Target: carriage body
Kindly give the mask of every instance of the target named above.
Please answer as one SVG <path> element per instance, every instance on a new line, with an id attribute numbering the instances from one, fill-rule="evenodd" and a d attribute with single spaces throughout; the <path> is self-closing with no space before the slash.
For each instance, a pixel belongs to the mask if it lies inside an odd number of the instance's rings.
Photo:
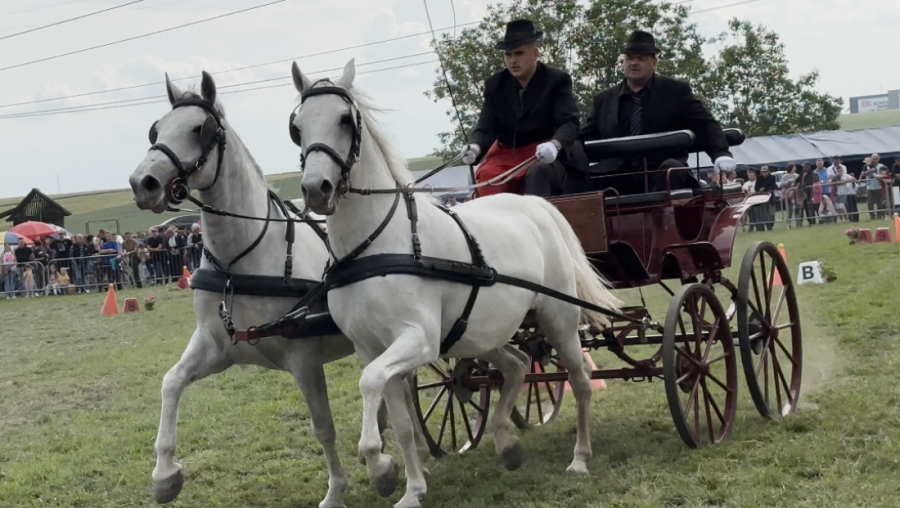
<path id="1" fill-rule="evenodd" d="M 798 403 L 802 361 L 801 336 L 796 296 L 786 262 L 773 244 L 757 242 L 744 255 L 736 284 L 722 274 L 732 264 L 734 243 L 741 219 L 750 207 L 770 200 L 768 193 L 744 197 L 740 184 L 704 185 L 696 189 L 679 189 L 620 196 L 614 189 L 549 198 L 573 228 L 592 264 L 617 290 L 659 285 L 672 296 L 664 321 L 658 324 L 645 306 L 623 307 L 624 318 L 614 319 L 606 330 L 584 327 L 581 339 L 585 351 L 607 349 L 626 365 L 622 368 L 592 368 L 591 379 L 664 380 L 667 400 L 680 437 L 692 448 L 720 442 L 728 436 L 734 422 L 738 388 L 737 371 L 742 366 L 755 407 L 764 417 L 779 418 L 794 412 Z M 478 444 L 484 431 L 493 388 L 501 386 L 502 378 L 488 365 L 472 360 L 445 362 L 429 366 L 430 376 L 419 377 L 417 408 L 433 453 L 464 452 Z M 512 415 L 514 423 L 523 429 L 552 422 L 560 412 L 568 375 L 533 319 L 527 318 L 511 342 L 532 357 L 524 391 Z M 678 149 L 691 149 L 695 139 L 690 130 L 586 143 L 589 160 L 646 156 Z M 725 133 L 731 146 L 744 142 L 744 132 L 732 128 Z M 445 392 L 444 411 L 435 410 Z M 455 413 L 453 398 L 460 404 Z M 681 284 L 673 290 L 666 284 Z"/>

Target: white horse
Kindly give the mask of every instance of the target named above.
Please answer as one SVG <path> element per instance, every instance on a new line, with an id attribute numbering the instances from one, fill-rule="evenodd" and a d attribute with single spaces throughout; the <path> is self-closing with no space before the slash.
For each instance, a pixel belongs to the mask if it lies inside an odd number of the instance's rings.
<path id="1" fill-rule="evenodd" d="M 319 506 L 323 508 L 344 507 L 342 497 L 348 483 L 336 451 L 336 433 L 329 405 L 323 364 L 348 356 L 353 352 L 353 344 L 343 336 L 290 340 L 279 337 L 265 338 L 254 347 L 243 342 L 233 346 L 217 312 L 223 294 L 197 290 L 193 295 L 197 326 L 179 362 L 166 373 L 162 388 L 162 409 L 156 445 L 157 463 L 152 475 L 156 502 L 169 503 L 180 493 L 184 480 L 181 465 L 172 461 L 176 443 L 177 410 L 180 396 L 189 384 L 235 365 L 253 365 L 286 371 L 294 377 L 305 398 L 316 437 L 323 446 L 329 475 L 328 492 Z M 182 92 L 166 78 L 167 95 L 172 105 L 183 99 L 202 99 L 220 115 L 227 141 L 221 166 L 217 171 L 218 147 L 209 152 L 208 162 L 188 178 L 188 183 L 203 190 L 198 194 L 201 200 L 212 207 L 254 217 L 266 217 L 270 205 L 275 218 L 283 217 L 267 196 L 268 186 L 259 167 L 236 133 L 226 121 L 222 107 L 216 100 L 216 86 L 210 75 L 204 72 L 200 95 Z M 203 107 L 189 106 L 173 109 L 155 125 L 159 142 L 167 146 L 183 161 L 197 160 L 201 153 L 201 126 L 212 117 Z M 262 222 L 223 217 L 202 212 L 205 245 L 217 259 L 228 263 L 256 240 L 264 226 Z M 165 210 L 168 199 L 164 188 L 177 175 L 174 163 L 159 150 L 150 150 L 129 179 L 138 207 L 159 213 Z M 230 269 L 234 274 L 284 276 L 286 223 L 272 222 L 259 244 Z M 293 277 L 318 281 L 330 256 L 323 242 L 307 224 L 296 224 L 293 248 Z M 276 320 L 292 307 L 297 299 L 234 295 L 232 307 L 233 321 L 237 331 Z M 417 436 L 420 452 L 427 457 L 427 446 L 423 436 Z M 200 269 L 213 269 L 210 261 L 203 257 Z M 410 398 L 407 411 L 414 411 Z"/>
<path id="2" fill-rule="evenodd" d="M 409 275 L 387 275 L 330 290 L 328 297 L 329 308 L 338 325 L 352 341 L 365 366 L 360 381 L 364 411 L 359 453 L 366 458 L 369 477 L 379 483 L 393 482 L 396 467 L 390 457 L 383 454 L 375 419 L 379 401 L 385 397 L 395 437 L 401 446 L 407 473 L 407 491 L 396 507 L 418 507 L 426 491 L 425 480 L 415 454 L 412 421 L 401 411 L 402 383 L 397 377 L 438 359 L 441 342 L 461 314 L 472 288 L 467 285 Z M 410 184 L 413 177 L 374 123 L 370 102 L 353 88 L 355 68 L 351 59 L 338 82 L 312 83 L 294 63 L 293 81 L 301 95 L 319 87 L 335 86 L 349 93 L 352 104 L 338 94 L 313 94 L 304 102 L 292 124 L 301 138 L 306 161 L 302 185 L 307 204 L 317 213 L 326 215 L 331 245 L 337 258 L 347 255 L 375 231 L 389 213 L 395 196 L 342 194 L 345 185 L 341 165 L 325 150 L 306 151 L 311 144 L 325 145 L 346 161 L 355 136 L 355 108 L 362 117 L 359 160 L 347 174 L 354 188 L 389 189 Z M 521 459 L 517 439 L 509 433 L 508 420 L 525 375 L 525 355 L 506 345 L 530 310 L 534 310 L 541 328 L 566 367 L 577 404 L 577 440 L 569 473 L 586 474 L 591 452 L 589 435 L 590 383 L 577 331 L 583 313 L 578 307 L 516 287 L 500 284 L 481 289 L 463 337 L 448 351 L 447 357 L 484 359 L 494 364 L 505 375 L 500 400 L 491 421 L 496 449 L 512 467 Z M 504 194 L 480 199 L 454 208 L 480 244 L 487 262 L 501 274 L 522 278 L 616 311 L 620 303 L 608 290 L 606 282 L 592 269 L 570 225 L 555 207 L 543 199 Z M 423 255 L 470 263 L 471 255 L 461 230 L 452 218 L 429 201 L 417 196 L 419 233 Z M 411 223 L 402 204 L 381 234 L 367 248 L 361 257 L 383 253 L 411 254 Z M 604 327 L 609 323 L 601 314 L 585 312 L 589 321 Z"/>

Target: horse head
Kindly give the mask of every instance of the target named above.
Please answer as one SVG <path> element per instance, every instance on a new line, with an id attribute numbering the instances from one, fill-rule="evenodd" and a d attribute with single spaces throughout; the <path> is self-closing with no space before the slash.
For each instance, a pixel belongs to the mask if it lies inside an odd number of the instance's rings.
<path id="1" fill-rule="evenodd" d="M 151 147 L 147 154 L 129 178 L 135 201 L 140 209 L 161 213 L 166 210 L 169 204 L 177 204 L 186 198 L 192 185 L 203 190 L 209 189 L 217 180 L 221 167 L 225 144 L 225 127 L 223 114 L 216 103 L 216 86 L 211 76 L 205 70 L 202 74 L 201 93 L 183 92 L 166 77 L 167 94 L 172 110 L 151 126 L 149 135 Z"/>
<path id="2" fill-rule="evenodd" d="M 302 191 L 305 201 L 314 212 L 326 215 L 334 214 L 339 198 L 346 192 L 349 182 L 349 172 L 358 160 L 362 135 L 361 113 L 351 93 L 355 72 L 354 60 L 350 60 L 344 69 L 342 77 L 336 82 L 325 79 L 313 82 L 302 73 L 295 62 L 292 67 L 292 75 L 295 86 L 301 97 L 301 104 L 291 116 L 289 128 L 292 140 L 302 149 L 301 159 L 303 167 Z"/>

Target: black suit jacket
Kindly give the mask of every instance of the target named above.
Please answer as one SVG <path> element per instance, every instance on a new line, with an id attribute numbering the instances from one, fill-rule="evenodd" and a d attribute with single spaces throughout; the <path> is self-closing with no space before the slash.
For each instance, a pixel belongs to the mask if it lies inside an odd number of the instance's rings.
<path id="1" fill-rule="evenodd" d="M 581 145 L 575 143 L 579 126 L 579 112 L 572 88 L 572 77 L 564 71 L 539 63 L 536 71 L 520 98 L 518 81 L 506 70 L 493 75 L 485 82 L 484 101 L 478 123 L 472 134 L 473 142 L 479 145 L 483 157 L 496 140 L 508 147 L 518 147 L 554 139 L 560 142 L 562 148 L 558 159 L 566 165 L 577 167 L 587 166 Z"/>
<path id="2" fill-rule="evenodd" d="M 721 128 L 699 99 L 695 98 L 690 85 L 686 82 L 654 74 L 648 87 L 647 96 L 642 99 L 643 133 L 649 134 L 688 129 L 696 135 L 695 146 L 707 153 L 712 160 L 722 156 L 731 156 L 727 141 Z M 620 95 L 626 92 L 627 85 L 624 80 L 620 84 L 594 96 L 592 108 L 585 125 L 579 133 L 578 139 L 582 141 L 605 139 L 630 136 L 629 127 L 619 123 Z M 654 169 L 667 159 L 676 159 L 687 165 L 688 153 L 684 150 L 648 158 L 648 167 Z M 597 165 L 596 172 L 608 172 L 627 166 L 622 159 L 611 159 Z"/>

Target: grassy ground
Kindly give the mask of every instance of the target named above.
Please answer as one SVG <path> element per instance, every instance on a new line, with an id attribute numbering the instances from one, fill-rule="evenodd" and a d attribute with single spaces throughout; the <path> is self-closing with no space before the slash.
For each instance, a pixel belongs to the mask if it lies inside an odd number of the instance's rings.
<path id="1" fill-rule="evenodd" d="M 608 390 L 595 393 L 592 432 L 594 455 L 589 478 L 570 478 L 563 473 L 572 456 L 574 412 L 571 396 L 556 423 L 523 434 L 526 462 L 518 472 L 505 471 L 493 452 L 493 436 L 487 436 L 479 448 L 462 456 L 433 461 L 426 506 L 463 508 L 495 506 L 540 507 L 896 507 L 900 496 L 900 393 L 896 372 L 900 362 L 900 323 L 896 302 L 900 244 L 848 245 L 841 226 L 820 226 L 798 230 L 741 234 L 735 247 L 737 265 L 749 243 L 762 239 L 785 243 L 793 271 L 800 261 L 820 260 L 835 268 L 839 280 L 829 285 L 799 287 L 804 320 L 805 378 L 801 411 L 783 422 L 767 422 L 757 415 L 746 392 L 741 396 L 735 429 L 726 443 L 702 450 L 687 450 L 672 427 L 662 383 L 610 382 Z M 154 293 L 158 301 L 155 311 L 100 319 L 101 295 L 55 297 L 45 300 L 0 301 L 0 507 L 133 507 L 153 505 L 150 484 L 162 375 L 179 357 L 194 327 L 189 293 L 145 289 L 131 292 L 138 297 Z M 319 445 L 312 434 L 302 398 L 287 374 L 253 369 L 233 369 L 189 388 L 182 399 L 177 456 L 184 462 L 187 481 L 175 507 L 312 507 L 323 497 L 327 478 Z M 327 367 L 330 395 L 339 433 L 340 454 L 353 482 L 346 500 L 349 507 L 387 507 L 400 496 L 380 500 L 365 478 L 365 470 L 354 458 L 360 423 L 357 359 L 348 358 Z M 660 320 L 667 300 L 653 291 L 647 295 L 651 309 Z"/>

